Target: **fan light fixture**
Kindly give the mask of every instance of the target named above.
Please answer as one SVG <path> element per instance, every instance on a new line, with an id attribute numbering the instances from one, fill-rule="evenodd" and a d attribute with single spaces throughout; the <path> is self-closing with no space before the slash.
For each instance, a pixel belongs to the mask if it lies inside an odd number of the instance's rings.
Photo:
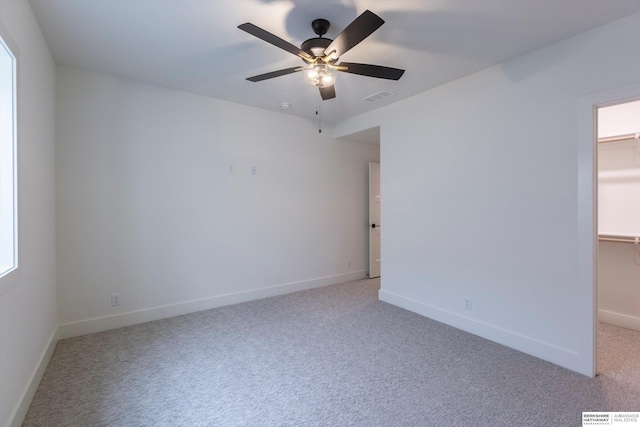
<path id="1" fill-rule="evenodd" d="M 335 98 L 336 94 L 334 84 L 338 71 L 365 76 L 393 80 L 399 80 L 405 70 L 378 65 L 356 63 L 338 62 L 341 56 L 373 33 L 383 24 L 384 20 L 369 10 L 365 11 L 349 24 L 334 40 L 323 37 L 331 26 L 327 19 L 315 19 L 311 24 L 313 31 L 317 36 L 304 41 L 300 47 L 296 46 L 265 30 L 250 23 L 240 24 L 238 28 L 272 45 L 299 57 L 306 65 L 293 67 L 261 74 L 246 79 L 252 82 L 257 82 L 297 72 L 303 72 L 310 83 L 318 88 L 322 99 L 327 100 Z"/>
<path id="2" fill-rule="evenodd" d="M 333 70 L 327 65 L 323 64 L 315 64 L 305 68 L 305 74 L 309 82 L 313 85 L 319 88 L 323 88 L 331 86 L 335 81 L 337 73 Z"/>

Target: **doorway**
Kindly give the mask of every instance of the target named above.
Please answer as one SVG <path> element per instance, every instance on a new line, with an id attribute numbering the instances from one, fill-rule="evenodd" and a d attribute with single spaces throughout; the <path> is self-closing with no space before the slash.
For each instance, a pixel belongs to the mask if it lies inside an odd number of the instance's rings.
<path id="1" fill-rule="evenodd" d="M 614 359 L 618 369 L 640 370 L 640 359 L 637 355 L 637 349 L 627 348 L 629 343 L 638 342 L 640 337 L 640 246 L 637 241 L 640 237 L 640 100 L 636 99 L 596 107 L 597 138 L 595 199 L 597 211 L 596 290 L 598 358 L 597 373 L 608 371 Z"/>
<path id="2" fill-rule="evenodd" d="M 368 190 L 361 194 L 367 201 L 363 207 L 366 211 L 362 219 L 363 231 L 366 224 L 368 231 L 366 234 L 366 241 L 363 246 L 364 255 L 369 265 L 367 276 L 372 279 L 381 276 L 381 230 L 380 226 L 381 220 L 380 205 L 380 175 L 381 139 L 380 126 L 375 126 L 370 128 L 352 133 L 340 138 L 346 140 L 368 145 L 371 149 L 369 161 L 363 164 L 362 172 L 368 182 Z"/>
<path id="3" fill-rule="evenodd" d="M 381 207 L 380 184 L 380 163 L 369 163 L 369 278 L 375 278 L 380 277 L 381 273 L 381 221 L 380 211 Z"/>

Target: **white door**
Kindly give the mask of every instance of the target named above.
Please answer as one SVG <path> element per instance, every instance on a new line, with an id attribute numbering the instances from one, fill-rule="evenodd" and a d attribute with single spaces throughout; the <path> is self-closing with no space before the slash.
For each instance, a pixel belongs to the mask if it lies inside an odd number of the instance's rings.
<path id="1" fill-rule="evenodd" d="M 380 214 L 380 163 L 369 163 L 369 278 L 379 277 L 381 269 L 380 267 L 381 241 Z"/>

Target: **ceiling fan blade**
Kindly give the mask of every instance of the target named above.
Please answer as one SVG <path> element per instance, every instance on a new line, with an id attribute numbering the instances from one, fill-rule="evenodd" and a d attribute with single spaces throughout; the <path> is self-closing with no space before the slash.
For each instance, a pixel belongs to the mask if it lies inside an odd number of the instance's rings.
<path id="1" fill-rule="evenodd" d="M 253 24 L 249 23 L 245 23 L 238 26 L 238 28 L 273 45 L 302 58 L 312 60 L 313 58 L 308 54 L 296 46 Z"/>
<path id="2" fill-rule="evenodd" d="M 365 39 L 380 27 L 385 22 L 379 16 L 368 10 L 366 10 L 345 28 L 325 50 L 325 56 L 335 52 L 334 57 L 339 57 Z"/>
<path id="3" fill-rule="evenodd" d="M 332 99 L 336 97 L 335 89 L 333 85 L 331 86 L 326 87 L 322 88 L 319 88 L 322 99 L 325 100 Z"/>
<path id="4" fill-rule="evenodd" d="M 303 70 L 303 67 L 292 67 L 290 68 L 284 69 L 271 72 L 251 77 L 245 79 L 253 82 L 257 82 L 289 74 L 299 71 Z"/>
<path id="5" fill-rule="evenodd" d="M 402 75 L 404 74 L 405 70 L 383 66 L 366 64 L 343 62 L 337 65 L 340 67 L 346 67 L 346 69 L 338 69 L 339 71 L 366 76 L 394 80 L 399 80 Z"/>

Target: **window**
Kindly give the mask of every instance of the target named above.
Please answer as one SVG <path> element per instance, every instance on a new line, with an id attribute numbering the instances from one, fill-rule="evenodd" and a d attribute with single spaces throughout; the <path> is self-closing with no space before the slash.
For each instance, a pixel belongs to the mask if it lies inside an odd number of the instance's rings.
<path id="1" fill-rule="evenodd" d="M 16 135 L 17 131 L 16 120 L 16 58 L 4 40 L 0 36 L 0 277 L 4 277 L 16 269 L 18 265 L 17 206 L 17 154 Z"/>

